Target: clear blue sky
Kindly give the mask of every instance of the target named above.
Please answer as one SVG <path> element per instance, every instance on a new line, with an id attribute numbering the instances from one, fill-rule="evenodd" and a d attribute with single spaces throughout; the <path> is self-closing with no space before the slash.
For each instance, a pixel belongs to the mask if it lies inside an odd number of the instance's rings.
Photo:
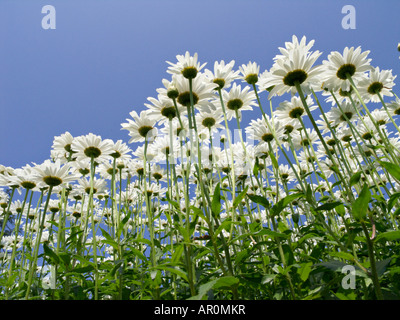
<path id="1" fill-rule="evenodd" d="M 17 168 L 33 161 L 40 163 L 49 157 L 53 138 L 67 131 L 76 136 L 91 132 L 107 138 L 129 142 L 127 131 L 119 129 L 131 110 L 142 110 L 148 96 L 156 96 L 156 88 L 162 87 L 161 78 L 168 78 L 166 60 L 174 61 L 177 54 L 198 52 L 200 61 L 212 68 L 215 60 L 236 61 L 236 67 L 251 60 L 261 64 L 261 72 L 271 67 L 273 58 L 285 41 L 290 41 L 293 33 L 316 41 L 313 49 L 323 51 L 319 63 L 333 50 L 342 51 L 345 46 L 362 46 L 362 50 L 371 50 L 372 65 L 391 70 L 398 75 L 400 68 L 399 53 L 396 48 L 400 38 L 400 0 L 372 1 L 365 0 L 351 1 L 306 0 L 302 1 L 232 0 L 203 0 L 199 1 L 181 0 L 79 0 L 0 0 L 0 164 Z M 49 4 L 56 8 L 56 30 L 43 30 L 41 24 L 43 6 Z M 342 6 L 352 4 L 356 10 L 356 30 L 342 29 Z M 259 111 L 254 114 L 246 113 L 247 120 L 260 116 Z"/>

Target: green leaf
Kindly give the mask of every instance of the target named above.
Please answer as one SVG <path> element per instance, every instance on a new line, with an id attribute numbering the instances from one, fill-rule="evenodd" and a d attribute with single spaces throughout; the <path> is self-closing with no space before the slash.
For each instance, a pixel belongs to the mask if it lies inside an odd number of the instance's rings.
<path id="1" fill-rule="evenodd" d="M 130 215 L 128 213 L 121 222 L 119 226 L 117 234 L 117 238 L 119 238 L 122 233 L 123 230 L 126 224 L 129 220 L 130 219 Z"/>
<path id="2" fill-rule="evenodd" d="M 377 236 L 375 241 L 383 241 L 381 240 L 388 241 L 395 241 L 400 240 L 400 231 L 398 230 L 394 230 L 396 231 L 390 231 L 379 234 Z"/>
<path id="3" fill-rule="evenodd" d="M 342 204 L 340 205 L 339 205 L 336 207 L 335 208 L 336 213 L 342 217 L 344 217 L 345 213 L 346 213 L 345 208 L 346 207 Z"/>
<path id="4" fill-rule="evenodd" d="M 270 237 L 271 238 L 285 238 L 285 239 L 289 237 L 289 236 L 283 233 L 281 233 L 267 229 L 268 228 L 264 228 L 258 232 L 253 235 L 257 236 L 261 236 L 265 235 Z"/>
<path id="5" fill-rule="evenodd" d="M 381 261 L 377 261 L 376 264 L 376 269 L 378 276 L 378 277 L 382 275 L 386 270 L 387 265 L 389 264 L 392 259 L 392 257 L 385 259 Z"/>
<path id="6" fill-rule="evenodd" d="M 61 261 L 60 260 L 56 253 L 45 243 L 43 245 L 44 252 L 46 256 L 50 258 L 53 262 L 53 263 L 57 264 Z"/>
<path id="7" fill-rule="evenodd" d="M 337 292 L 333 294 L 337 295 L 335 296 L 341 300 L 355 300 L 356 298 L 356 294 L 354 292 L 348 293 L 346 296 L 345 294 L 340 292 Z"/>
<path id="8" fill-rule="evenodd" d="M 216 237 L 225 229 L 227 231 L 228 231 L 231 224 L 240 224 L 240 222 L 233 222 L 232 220 L 228 219 L 227 219 L 223 221 L 216 230 L 214 234 L 215 238 Z"/>
<path id="9" fill-rule="evenodd" d="M 269 203 L 267 199 L 266 198 L 261 196 L 248 194 L 249 199 L 255 203 L 262 205 L 264 208 L 268 208 L 269 207 Z"/>
<path id="10" fill-rule="evenodd" d="M 273 282 L 277 275 L 275 274 L 268 274 L 264 275 L 261 281 L 262 284 L 271 284 Z"/>
<path id="11" fill-rule="evenodd" d="M 140 258 L 141 260 L 146 261 L 147 259 L 147 257 L 139 250 L 135 248 L 131 247 L 130 248 L 130 252 L 134 255 Z"/>
<path id="12" fill-rule="evenodd" d="M 159 270 L 164 270 L 177 275 L 184 279 L 186 281 L 188 281 L 187 274 L 177 267 L 172 267 L 161 265 L 153 267 L 153 268 Z"/>
<path id="13" fill-rule="evenodd" d="M 213 289 L 225 288 L 229 289 L 233 286 L 239 283 L 239 279 L 233 276 L 224 276 L 226 277 L 222 277 L 217 280 L 213 287 Z"/>
<path id="14" fill-rule="evenodd" d="M 170 198 L 168 190 L 166 193 L 166 197 L 167 201 L 175 207 L 175 210 L 176 208 L 179 212 L 180 208 L 180 207 L 178 203 Z"/>
<path id="15" fill-rule="evenodd" d="M 397 180 L 400 181 L 400 168 L 399 166 L 392 163 L 383 161 L 379 161 L 380 165 L 386 169 L 389 173 L 391 175 Z"/>
<path id="16" fill-rule="evenodd" d="M 259 160 L 257 156 L 255 159 L 255 163 L 253 168 L 253 172 L 254 176 L 257 176 L 259 171 Z"/>
<path id="17" fill-rule="evenodd" d="M 273 152 L 271 151 L 268 152 L 272 163 L 274 167 L 274 168 L 278 170 L 279 169 L 279 165 L 277 160 Z"/>
<path id="18" fill-rule="evenodd" d="M 213 212 L 215 216 L 217 216 L 219 215 L 221 211 L 220 194 L 220 183 L 218 183 L 215 188 L 214 193 L 212 200 L 211 206 L 212 212 Z"/>
<path id="19" fill-rule="evenodd" d="M 349 253 L 345 252 L 338 252 L 334 251 L 336 252 L 329 252 L 330 257 L 331 256 L 340 258 L 346 260 L 353 261 L 355 260 L 353 255 Z"/>
<path id="20" fill-rule="evenodd" d="M 237 252 L 236 256 L 235 257 L 235 263 L 238 265 L 249 256 L 249 249 L 244 249 L 244 250 Z"/>
<path id="21" fill-rule="evenodd" d="M 314 201 L 314 199 L 312 189 L 310 184 L 307 185 L 306 195 L 306 199 L 308 203 L 312 205 Z"/>
<path id="22" fill-rule="evenodd" d="M 333 271 L 340 272 L 342 271 L 343 267 L 348 265 L 347 263 L 337 260 L 331 260 L 333 261 L 321 262 L 323 263 L 314 264 L 314 266 L 323 266 Z"/>
<path id="23" fill-rule="evenodd" d="M 132 243 L 143 243 L 149 246 L 153 245 L 152 244 L 150 240 L 148 239 L 143 238 L 139 238 L 137 239 L 133 239 L 129 241 Z"/>
<path id="24" fill-rule="evenodd" d="M 174 251 L 171 258 L 171 263 L 174 265 L 178 263 L 181 257 L 184 250 L 184 249 L 183 245 L 177 245 L 179 246 L 174 246 Z"/>
<path id="25" fill-rule="evenodd" d="M 395 192 L 397 193 L 393 193 L 390 197 L 388 202 L 388 206 L 387 210 L 390 211 L 391 211 L 391 210 L 394 206 L 395 202 L 397 201 L 400 196 L 400 192 Z"/>
<path id="26" fill-rule="evenodd" d="M 364 184 L 363 188 L 360 193 L 358 198 L 353 202 L 352 207 L 352 214 L 356 221 L 364 221 L 365 217 L 366 217 L 369 205 L 369 202 L 371 198 L 371 195 L 369 189 L 368 184 Z"/>
<path id="27" fill-rule="evenodd" d="M 94 268 L 92 265 L 85 265 L 87 266 L 80 267 L 76 267 L 71 270 L 72 271 L 67 274 L 74 273 L 86 273 L 91 271 L 95 269 Z"/>
<path id="28" fill-rule="evenodd" d="M 342 204 L 340 201 L 336 201 L 338 202 L 334 202 L 326 203 L 320 206 L 315 209 L 316 211 L 320 211 L 331 210 Z"/>
<path id="29" fill-rule="evenodd" d="M 236 197 L 233 203 L 233 207 L 236 208 L 243 199 L 245 196 L 247 192 L 249 186 L 246 186 L 244 190 Z"/>
<path id="30" fill-rule="evenodd" d="M 358 183 L 360 180 L 362 172 L 360 171 L 351 176 L 350 181 L 350 187 Z"/>
<path id="31" fill-rule="evenodd" d="M 309 263 L 303 263 L 299 269 L 298 268 L 297 272 L 300 276 L 300 277 L 303 282 L 307 280 L 311 271 L 312 271 L 312 268 L 311 268 L 313 264 L 312 262 L 307 262 Z"/>
<path id="32" fill-rule="evenodd" d="M 302 193 L 297 193 L 295 194 L 291 194 L 280 200 L 277 204 L 272 207 L 271 212 L 275 216 L 280 214 L 286 206 L 292 202 L 293 201 L 299 198 L 304 197 L 304 194 Z"/>
<path id="33" fill-rule="evenodd" d="M 226 288 L 230 289 L 234 285 L 238 284 L 239 280 L 235 277 L 231 276 L 225 276 L 218 279 L 216 279 L 212 280 L 207 283 L 200 286 L 199 289 L 199 293 L 195 296 L 190 297 L 188 300 L 202 300 L 209 290 L 214 289 L 221 289 Z"/>

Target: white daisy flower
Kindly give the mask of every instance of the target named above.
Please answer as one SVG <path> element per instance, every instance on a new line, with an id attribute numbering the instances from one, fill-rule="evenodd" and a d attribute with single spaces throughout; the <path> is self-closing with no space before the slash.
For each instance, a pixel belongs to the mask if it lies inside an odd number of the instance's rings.
<path id="1" fill-rule="evenodd" d="M 93 194 L 101 194 L 106 192 L 107 188 L 107 183 L 105 179 L 101 178 L 94 177 L 93 182 Z M 79 185 L 86 194 L 90 194 L 91 187 L 91 183 L 90 179 L 86 178 L 82 178 L 77 181 Z"/>
<path id="2" fill-rule="evenodd" d="M 25 167 L 19 168 L 14 169 L 14 174 L 8 178 L 9 180 L 9 184 L 12 185 L 17 185 L 25 189 L 34 190 L 38 190 L 39 188 L 44 186 L 42 183 L 37 181 L 34 168 L 29 165 L 26 165 Z"/>
<path id="3" fill-rule="evenodd" d="M 177 115 L 178 111 L 180 116 L 186 112 L 186 108 L 180 105 L 177 106 L 178 110 L 177 111 L 173 101 L 169 98 L 163 96 L 159 94 L 157 99 L 150 97 L 147 99 L 151 104 L 145 103 L 145 105 L 149 110 L 148 114 L 150 118 L 151 116 L 157 123 L 164 124 L 178 116 Z"/>
<path id="4" fill-rule="evenodd" d="M 241 112 L 245 110 L 253 110 L 252 106 L 256 106 L 256 97 L 253 91 L 249 91 L 250 87 L 246 86 L 242 89 L 241 85 L 237 85 L 234 83 L 232 87 L 229 91 L 223 90 L 221 92 L 225 107 L 227 119 L 230 120 L 234 117 L 236 118 L 236 111 L 238 114 L 241 118 Z M 219 100 L 216 104 L 220 106 Z"/>
<path id="5" fill-rule="evenodd" d="M 221 108 L 217 108 L 215 105 L 210 103 L 210 107 L 211 108 L 202 110 L 201 109 L 199 113 L 197 113 L 195 117 L 198 131 L 205 131 L 208 133 L 209 131 L 214 132 L 218 132 L 219 130 L 223 130 L 225 127 L 221 124 L 224 120 L 223 112 L 222 112 Z"/>
<path id="6" fill-rule="evenodd" d="M 188 51 L 186 51 L 185 55 L 177 55 L 176 58 L 178 61 L 174 63 L 166 61 L 169 65 L 167 72 L 171 74 L 182 74 L 185 78 L 190 79 L 194 79 L 198 73 L 207 63 L 201 65 L 198 61 L 198 55 L 196 52 L 192 57 Z"/>
<path id="7" fill-rule="evenodd" d="M 298 121 L 299 117 L 303 117 L 306 115 L 306 111 L 302 102 L 300 98 L 296 96 L 293 96 L 290 101 L 284 100 L 286 101 L 281 102 L 274 113 L 277 119 L 284 123 L 294 121 L 292 120 Z M 316 110 L 317 106 L 313 104 L 313 99 L 309 96 L 307 96 L 306 101 L 308 107 L 310 111 Z"/>
<path id="8" fill-rule="evenodd" d="M 294 148 L 297 150 L 304 147 L 307 147 L 315 143 L 319 140 L 318 134 L 313 129 L 307 128 L 306 129 L 306 134 L 303 130 L 292 135 L 292 140 Z"/>
<path id="9" fill-rule="evenodd" d="M 67 164 L 62 164 L 60 160 L 56 160 L 54 163 L 49 160 L 45 160 L 43 163 L 34 167 L 34 174 L 38 182 L 42 182 L 50 187 L 54 187 L 76 181 L 79 176 L 71 172 L 71 166 Z"/>
<path id="10" fill-rule="evenodd" d="M 392 116 L 396 116 L 400 115 L 400 100 L 397 96 L 396 99 L 387 104 L 386 105 L 389 112 Z"/>
<path id="11" fill-rule="evenodd" d="M 260 143 L 273 143 L 275 139 L 274 137 L 283 137 L 283 127 L 281 127 L 280 122 L 276 119 L 273 124 L 269 116 L 266 115 L 266 119 L 264 118 L 257 119 L 250 122 L 249 126 L 244 129 L 249 138 L 253 140 L 260 141 Z"/>
<path id="12" fill-rule="evenodd" d="M 354 106 L 353 103 L 344 101 L 343 102 L 340 106 L 340 108 L 338 107 L 331 108 L 328 115 L 328 119 L 332 121 L 334 125 L 338 125 L 347 123 L 349 121 L 353 122 L 357 120 L 358 118 L 358 114 L 362 109 L 359 103 Z"/>
<path id="13" fill-rule="evenodd" d="M 291 92 L 293 96 L 297 92 L 296 85 L 298 83 L 305 94 L 311 93 L 311 89 L 318 92 L 320 89 L 321 75 L 322 71 L 320 66 L 313 66 L 314 64 L 321 54 L 320 51 L 310 52 L 311 45 L 287 45 L 287 49 L 284 51 L 280 50 L 285 54 L 275 56 L 275 62 L 270 71 L 263 75 L 262 81 L 259 85 L 260 88 L 270 91 L 268 98 L 271 99 L 275 94 L 279 96 L 287 92 Z"/>
<path id="14" fill-rule="evenodd" d="M 239 71 L 234 71 L 232 70 L 236 61 L 232 60 L 226 65 L 224 60 L 219 61 L 221 62 L 215 61 L 213 71 L 206 69 L 204 71 L 205 76 L 208 81 L 218 85 L 218 88 L 221 89 L 225 88 L 226 89 L 230 87 L 233 81 L 239 78 Z"/>
<path id="15" fill-rule="evenodd" d="M 366 59 L 370 51 L 361 52 L 361 47 L 357 47 L 356 49 L 346 47 L 341 55 L 338 51 L 331 52 L 328 56 L 328 60 L 324 60 L 322 63 L 323 67 L 323 87 L 329 90 L 335 91 L 341 89 L 345 91 L 349 91 L 351 86 L 347 76 L 350 76 L 355 83 L 361 80 L 365 77 L 365 72 L 371 69 L 370 63 L 371 59 Z"/>
<path id="16" fill-rule="evenodd" d="M 260 71 L 260 67 L 256 62 L 252 62 L 250 60 L 248 64 L 242 64 L 239 68 L 241 75 L 242 80 L 247 83 L 251 85 L 256 84 L 258 81 L 258 76 Z"/>
<path id="17" fill-rule="evenodd" d="M 392 76 L 392 70 L 382 70 L 378 67 L 372 68 L 369 72 L 369 77 L 363 79 L 358 82 L 357 86 L 360 93 L 365 103 L 372 102 L 381 102 L 378 93 L 382 98 L 385 96 L 394 96 L 391 92 L 392 89 L 395 84 L 394 80 L 397 76 Z"/>
<path id="18" fill-rule="evenodd" d="M 75 138 L 72 143 L 71 148 L 75 152 L 76 159 L 79 161 L 86 159 L 94 159 L 98 164 L 104 161 L 108 161 L 111 157 L 113 142 L 109 139 L 102 139 L 101 136 L 95 135 L 92 133 L 88 133 L 90 134 L 80 136 Z"/>
<path id="19" fill-rule="evenodd" d="M 214 83 L 209 83 L 203 74 L 199 74 L 192 82 L 192 89 L 193 105 L 195 109 L 202 108 L 207 106 L 209 100 L 215 98 L 215 94 L 214 90 L 218 85 Z M 176 100 L 179 104 L 187 108 L 191 106 L 190 93 L 190 86 L 189 81 L 180 75 L 174 75 L 173 78 L 176 88 L 179 93 Z"/>
<path id="20" fill-rule="evenodd" d="M 145 141 L 145 138 L 153 139 L 157 133 L 157 128 L 154 127 L 156 122 L 153 118 L 149 116 L 149 110 L 144 110 L 140 112 L 140 115 L 134 110 L 130 112 L 130 116 L 134 119 L 125 119 L 129 122 L 121 124 L 122 128 L 121 130 L 128 130 L 131 138 L 128 143 L 137 142 L 141 142 Z"/>
<path id="21" fill-rule="evenodd" d="M 52 152 L 52 156 L 56 158 L 56 159 L 59 158 L 64 161 L 73 160 L 74 158 L 72 157 L 74 152 L 71 148 L 71 147 L 74 137 L 67 131 L 59 136 L 54 137 L 52 148 L 53 154 Z"/>

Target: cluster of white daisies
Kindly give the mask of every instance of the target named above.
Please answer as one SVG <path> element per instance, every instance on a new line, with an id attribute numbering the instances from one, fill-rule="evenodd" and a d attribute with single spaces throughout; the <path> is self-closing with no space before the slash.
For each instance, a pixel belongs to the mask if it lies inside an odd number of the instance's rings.
<path id="1" fill-rule="evenodd" d="M 149 222 L 145 207 L 152 206 L 161 213 L 172 205 L 164 199 L 168 195 L 183 213 L 188 205 L 204 206 L 204 194 L 213 195 L 217 182 L 231 192 L 222 206 L 222 218 L 229 215 L 237 189 L 248 188 L 248 193 L 263 196 L 274 203 L 294 190 L 301 189 L 301 182 L 307 180 L 313 187 L 314 193 L 342 199 L 342 191 L 335 182 L 341 179 L 347 179 L 361 170 L 365 181 L 387 187 L 388 175 L 374 166 L 373 158 L 386 159 L 398 164 L 400 145 L 398 128 L 394 119 L 400 114 L 400 101 L 397 96 L 389 103 L 384 102 L 384 97 L 393 97 L 394 77 L 391 70 L 383 70 L 370 64 L 369 51 L 362 51 L 360 47 L 345 48 L 343 52 L 331 52 L 321 64 L 315 65 L 322 52 L 311 50 L 315 42 L 294 36 L 279 51 L 270 69 L 260 73 L 260 66 L 254 62 L 242 65 L 235 71 L 235 61 L 225 63 L 222 59 L 209 69 L 199 62 L 197 54 L 178 55 L 176 63 L 168 62 L 170 79 L 162 79 L 163 87 L 156 89 L 157 97 L 149 97 L 142 112 L 132 111 L 127 122 L 121 124 L 123 130 L 127 130 L 130 138 L 129 143 L 139 143 L 134 150 L 121 140 L 115 142 L 91 133 L 83 136 L 74 137 L 68 132 L 54 138 L 50 159 L 40 164 L 27 165 L 21 168 L 0 167 L 0 203 L 3 222 L 8 211 L 15 216 L 22 214 L 25 223 L 18 225 L 34 232 L 39 229 L 37 217 L 44 208 L 45 196 L 37 208 L 29 206 L 27 201 L 13 200 L 5 190 L 30 191 L 45 195 L 50 189 L 55 197 L 48 203 L 42 241 L 47 241 L 52 218 L 58 221 L 59 213 L 65 211 L 69 222 L 78 224 L 88 211 L 88 194 L 94 197 L 93 209 L 94 221 L 110 223 L 112 214 L 120 213 L 125 206 L 134 212 L 127 226 Z M 260 118 L 254 118 L 243 128 L 243 111 L 260 110 Z M 263 223 L 268 223 L 266 212 L 247 213 L 250 222 L 252 213 Z M 290 93 L 290 98 L 274 106 L 271 98 Z M 161 217 L 152 221 L 158 229 L 168 225 L 168 221 Z M 319 91 L 330 108 L 322 107 L 316 95 Z M 300 205 L 295 208 L 302 215 L 307 215 L 307 208 Z M 13 242 L 5 236 L 1 239 L 3 248 Z M 366 110 L 366 104 L 373 104 L 372 111 Z M 309 120 L 314 120 L 314 126 L 309 127 Z M 397 189 L 397 183 L 393 181 L 392 186 Z"/>

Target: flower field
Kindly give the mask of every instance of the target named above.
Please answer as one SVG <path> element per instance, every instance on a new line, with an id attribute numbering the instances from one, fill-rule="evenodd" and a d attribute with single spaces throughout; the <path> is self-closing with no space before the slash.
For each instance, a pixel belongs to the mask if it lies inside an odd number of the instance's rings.
<path id="1" fill-rule="evenodd" d="M 140 111 L 132 110 L 120 129 L 127 133 L 127 141 L 113 141 L 92 133 L 74 137 L 69 131 L 54 137 L 47 160 L 17 168 L 0 165 L 0 297 L 4 300 L 34 299 L 43 300 L 182 300 L 190 299 L 231 300 L 376 300 L 400 298 L 400 131 L 399 127 L 400 101 L 393 90 L 395 75 L 372 64 L 369 53 L 360 47 L 349 47 L 325 55 L 314 48 L 314 40 L 294 37 L 280 47 L 268 70 L 261 70 L 256 61 L 236 67 L 235 62 L 215 61 L 211 66 L 188 52 L 167 63 L 166 78 Z"/>

